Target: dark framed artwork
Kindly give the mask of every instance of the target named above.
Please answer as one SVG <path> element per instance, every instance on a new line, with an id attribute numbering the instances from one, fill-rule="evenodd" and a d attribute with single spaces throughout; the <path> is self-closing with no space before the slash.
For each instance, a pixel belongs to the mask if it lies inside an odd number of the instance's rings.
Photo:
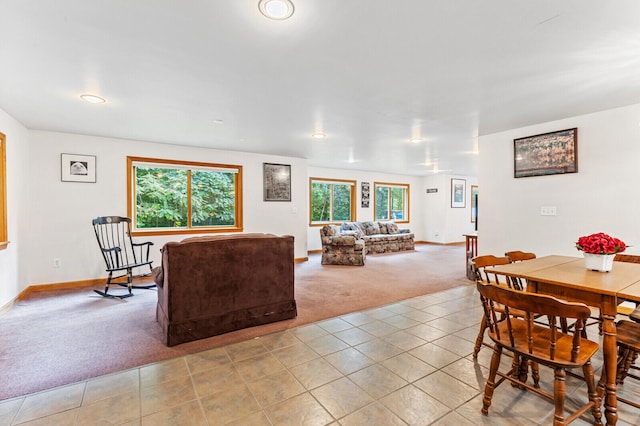
<path id="1" fill-rule="evenodd" d="M 478 186 L 476 185 L 471 185 L 470 191 L 470 195 L 471 217 L 471 223 L 475 223 L 477 219 L 477 206 Z"/>
<path id="2" fill-rule="evenodd" d="M 282 164 L 263 163 L 263 175 L 264 201 L 291 201 L 291 166 Z"/>
<path id="3" fill-rule="evenodd" d="M 64 182 L 73 182 L 96 183 L 96 156 L 90 155 L 84 155 L 61 153 L 61 180 Z"/>
<path id="4" fill-rule="evenodd" d="M 364 208 L 368 208 L 370 203 L 370 183 L 368 182 L 361 182 L 361 207 Z"/>
<path id="5" fill-rule="evenodd" d="M 451 178 L 451 208 L 466 208 L 466 179 L 461 179 Z"/>
<path id="6" fill-rule="evenodd" d="M 514 178 L 573 173 L 578 172 L 577 128 L 551 132 L 522 138 L 514 139 Z"/>

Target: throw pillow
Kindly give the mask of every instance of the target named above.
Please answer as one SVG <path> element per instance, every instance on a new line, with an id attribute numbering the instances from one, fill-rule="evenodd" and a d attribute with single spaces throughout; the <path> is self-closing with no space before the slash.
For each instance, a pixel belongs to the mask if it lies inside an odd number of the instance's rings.
<path id="1" fill-rule="evenodd" d="M 399 230 L 398 225 L 393 222 L 391 222 L 387 224 L 388 233 L 391 234 L 396 234 L 400 233 Z"/>
<path id="2" fill-rule="evenodd" d="M 378 222 L 378 223 L 380 230 L 380 234 L 389 234 L 387 225 L 389 224 L 386 222 Z"/>
<path id="3" fill-rule="evenodd" d="M 377 222 L 367 221 L 365 222 L 361 222 L 361 225 L 365 233 L 365 235 L 373 235 L 380 234 L 380 228 Z"/>

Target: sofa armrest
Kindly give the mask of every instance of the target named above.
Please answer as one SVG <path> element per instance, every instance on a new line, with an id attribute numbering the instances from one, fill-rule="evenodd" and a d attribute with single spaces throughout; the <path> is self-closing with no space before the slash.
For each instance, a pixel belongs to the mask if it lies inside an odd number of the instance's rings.
<path id="1" fill-rule="evenodd" d="M 403 234 L 410 233 L 410 229 L 406 228 L 401 228 L 397 231 L 399 231 L 399 233 Z"/>
<path id="2" fill-rule="evenodd" d="M 338 235 L 340 236 L 326 237 L 323 238 L 323 243 L 328 240 L 327 244 L 331 245 L 340 246 L 351 246 L 355 245 L 356 241 L 356 237 L 353 235 Z"/>

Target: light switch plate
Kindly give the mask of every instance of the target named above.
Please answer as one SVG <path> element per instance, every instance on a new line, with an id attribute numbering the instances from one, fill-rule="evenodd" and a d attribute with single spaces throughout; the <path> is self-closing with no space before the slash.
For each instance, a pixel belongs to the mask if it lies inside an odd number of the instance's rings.
<path id="1" fill-rule="evenodd" d="M 556 206 L 542 206 L 540 211 L 540 215 L 545 216 L 556 216 L 557 212 L 556 210 Z"/>

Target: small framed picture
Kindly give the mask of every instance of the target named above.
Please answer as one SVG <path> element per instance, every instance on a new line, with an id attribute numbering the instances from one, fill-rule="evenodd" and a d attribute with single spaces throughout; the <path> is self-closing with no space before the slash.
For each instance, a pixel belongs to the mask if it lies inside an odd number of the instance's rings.
<path id="1" fill-rule="evenodd" d="M 291 201 L 291 165 L 263 163 L 263 169 L 264 201 Z"/>
<path id="2" fill-rule="evenodd" d="M 461 179 L 451 178 L 451 208 L 466 208 L 466 179 Z"/>
<path id="3" fill-rule="evenodd" d="M 88 155 L 69 154 L 63 153 L 61 155 L 61 180 L 64 182 L 73 182 L 96 183 L 96 156 Z"/>

